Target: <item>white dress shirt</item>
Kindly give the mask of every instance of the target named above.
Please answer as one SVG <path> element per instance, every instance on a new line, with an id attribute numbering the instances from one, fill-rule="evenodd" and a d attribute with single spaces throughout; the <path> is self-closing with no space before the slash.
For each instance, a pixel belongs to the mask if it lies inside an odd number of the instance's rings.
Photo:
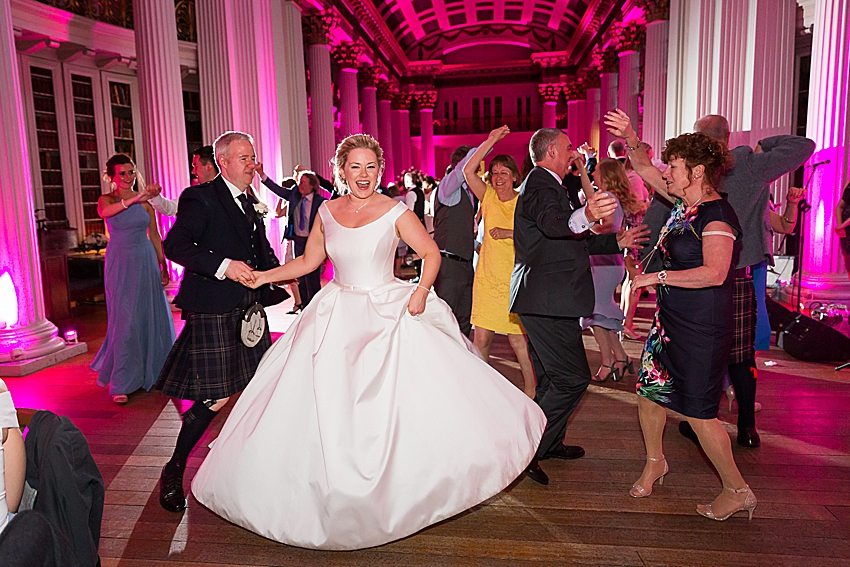
<path id="1" fill-rule="evenodd" d="M 239 198 L 244 192 L 239 189 L 225 178 L 222 175 L 222 178 L 229 190 L 240 211 L 244 211 L 242 204 Z M 224 280 L 226 270 L 232 260 L 225 257 L 215 275 L 216 278 L 220 280 Z"/>

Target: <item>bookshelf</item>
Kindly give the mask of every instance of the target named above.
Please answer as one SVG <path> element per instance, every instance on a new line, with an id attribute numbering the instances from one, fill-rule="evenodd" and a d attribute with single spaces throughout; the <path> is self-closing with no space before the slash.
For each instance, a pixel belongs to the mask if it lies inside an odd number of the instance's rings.
<path id="1" fill-rule="evenodd" d="M 76 135 L 77 157 L 79 168 L 80 191 L 83 211 L 84 233 L 85 237 L 93 233 L 105 233 L 104 221 L 100 218 L 97 212 L 97 203 L 101 193 L 100 172 L 98 154 L 98 142 L 95 115 L 94 90 L 92 78 L 84 75 L 71 74 L 71 80 L 74 123 Z"/>
<path id="2" fill-rule="evenodd" d="M 137 164 L 134 133 L 133 112 L 131 93 L 131 88 L 129 84 L 115 81 L 109 81 L 108 86 L 111 110 L 114 152 L 130 156 Z"/>
<path id="3" fill-rule="evenodd" d="M 193 151 L 203 146 L 203 140 L 201 124 L 200 103 L 200 97 L 199 92 L 183 90 L 183 95 L 184 117 L 188 154 L 190 158 Z"/>
<path id="4" fill-rule="evenodd" d="M 53 70 L 32 65 L 30 71 L 36 131 L 37 147 L 39 159 L 39 173 L 43 192 L 45 228 L 67 228 L 69 224 L 67 214 L 63 182 L 55 95 L 54 91 Z"/>

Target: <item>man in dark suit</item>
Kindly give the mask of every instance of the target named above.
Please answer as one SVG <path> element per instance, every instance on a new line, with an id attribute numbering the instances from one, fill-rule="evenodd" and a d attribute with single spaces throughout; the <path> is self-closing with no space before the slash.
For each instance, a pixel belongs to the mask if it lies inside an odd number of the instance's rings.
<path id="1" fill-rule="evenodd" d="M 165 256 L 186 268 L 175 304 L 183 310 L 184 328 L 174 345 L 161 371 L 157 386 L 164 394 L 195 402 L 184 414 L 173 456 L 163 469 L 160 485 L 160 503 L 167 510 L 177 512 L 185 510 L 186 502 L 182 484 L 184 469 L 190 452 L 229 397 L 243 390 L 254 374 L 261 358 L 272 342 L 267 326 L 258 344 L 250 348 L 240 340 L 241 321 L 245 311 L 257 303 L 268 305 L 269 286 L 253 290 L 244 284 L 253 281 L 252 269 L 267 270 L 280 265 L 265 234 L 262 207 L 247 190 L 254 176 L 255 158 L 252 137 L 240 132 L 226 132 L 215 141 L 215 156 L 222 173 L 212 181 L 185 189 L 180 197 L 177 218 L 163 243 Z"/>
<path id="2" fill-rule="evenodd" d="M 326 200 L 318 191 L 320 187 L 320 179 L 313 171 L 301 170 L 297 169 L 295 177 L 284 179 L 281 186 L 275 183 L 263 172 L 262 164 L 258 164 L 256 171 L 265 186 L 281 198 L 289 202 L 287 225 L 284 238 L 294 241 L 294 258 L 303 255 L 307 241 L 321 203 Z M 298 279 L 298 284 L 302 308 L 309 304 L 313 297 L 321 288 L 321 267 L 316 270 Z"/>
<path id="3" fill-rule="evenodd" d="M 592 315 L 594 304 L 594 290 L 588 254 L 613 254 L 626 247 L 635 247 L 635 240 L 645 240 L 645 231 L 633 230 L 598 236 L 589 232 L 593 225 L 612 215 L 618 205 L 612 197 L 600 191 L 588 198 L 586 206 L 571 198 L 561 185 L 570 163 L 577 157 L 566 134 L 559 130 L 546 128 L 536 131 L 528 146 L 535 166 L 522 185 L 515 212 L 514 235 L 516 259 L 511 281 L 511 312 L 518 313 L 528 336 L 530 354 L 538 381 L 536 399 L 548 420 L 538 451 L 526 471 L 529 477 L 543 485 L 549 482 L 537 460 L 552 458 L 574 459 L 584 455 L 584 448 L 563 444 L 568 419 L 582 397 L 591 379 L 578 318 Z"/>

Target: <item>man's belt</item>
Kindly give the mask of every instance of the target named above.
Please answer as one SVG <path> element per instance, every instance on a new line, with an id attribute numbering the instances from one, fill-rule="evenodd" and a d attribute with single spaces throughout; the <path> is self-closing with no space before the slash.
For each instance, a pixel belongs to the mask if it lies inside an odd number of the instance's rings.
<path id="1" fill-rule="evenodd" d="M 734 277 L 739 279 L 750 278 L 752 277 L 752 270 L 750 266 L 748 266 L 743 268 L 739 268 L 735 270 Z"/>
<path id="2" fill-rule="evenodd" d="M 472 260 L 465 259 L 458 255 L 445 251 L 441 251 L 440 254 L 443 257 L 460 262 L 466 263 L 470 263 Z"/>

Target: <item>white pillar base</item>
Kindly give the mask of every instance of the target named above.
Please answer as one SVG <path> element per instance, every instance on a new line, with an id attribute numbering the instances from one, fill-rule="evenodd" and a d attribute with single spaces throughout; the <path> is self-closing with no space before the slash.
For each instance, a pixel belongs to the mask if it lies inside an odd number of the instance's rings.
<path id="1" fill-rule="evenodd" d="M 63 340 L 61 349 L 50 354 L 34 358 L 23 360 L 15 360 L 11 362 L 0 363 L 0 377 L 21 377 L 44 369 L 57 364 L 80 354 L 87 353 L 87 343 L 75 343 L 66 345 Z"/>
<path id="2" fill-rule="evenodd" d="M 52 354 L 64 348 L 65 344 L 64 340 L 58 337 L 58 329 L 50 320 L 43 319 L 29 326 L 0 330 L 0 363 L 19 361 L 41 357 Z"/>

